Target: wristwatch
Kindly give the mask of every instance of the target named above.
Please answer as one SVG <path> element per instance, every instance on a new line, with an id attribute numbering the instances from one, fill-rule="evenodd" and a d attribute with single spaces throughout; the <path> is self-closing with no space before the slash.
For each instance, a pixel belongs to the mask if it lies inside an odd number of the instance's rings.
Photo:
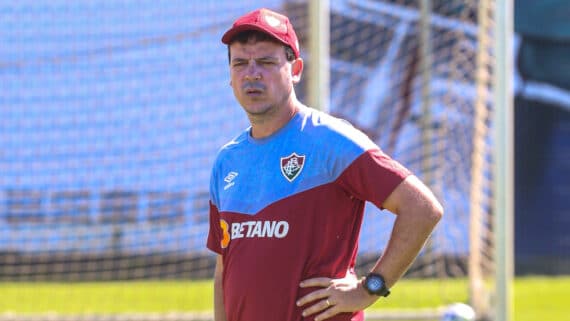
<path id="1" fill-rule="evenodd" d="M 381 274 L 373 273 L 369 273 L 365 278 L 363 282 L 363 286 L 369 294 L 386 297 L 390 294 L 390 290 L 387 287 L 384 279 Z"/>

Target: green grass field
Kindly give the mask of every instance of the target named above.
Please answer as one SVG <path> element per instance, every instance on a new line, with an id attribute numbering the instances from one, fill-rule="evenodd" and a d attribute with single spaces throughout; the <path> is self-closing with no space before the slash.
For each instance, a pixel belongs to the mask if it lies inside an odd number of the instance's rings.
<path id="1" fill-rule="evenodd" d="M 147 313 L 167 312 L 212 311 L 212 285 L 210 281 L 191 282 L 186 281 L 150 282 L 74 283 L 0 283 L 0 313 L 32 314 L 43 313 L 78 314 Z M 570 296 L 570 276 L 564 277 L 533 277 L 517 278 L 514 285 L 515 303 L 515 321 L 551 320 L 556 321 L 570 320 L 570 306 L 567 301 Z M 376 303 L 371 309 L 389 309 L 413 306 L 418 307 L 438 306 L 449 302 L 466 300 L 465 280 L 455 280 L 443 286 L 439 281 L 403 280 L 393 290 L 393 295 L 388 299 Z"/>

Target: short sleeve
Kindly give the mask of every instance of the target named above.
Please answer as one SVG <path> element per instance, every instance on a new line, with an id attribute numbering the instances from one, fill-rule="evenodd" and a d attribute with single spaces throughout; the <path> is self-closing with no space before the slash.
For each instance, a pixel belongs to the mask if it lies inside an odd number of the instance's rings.
<path id="1" fill-rule="evenodd" d="M 214 204 L 210 200 L 209 213 L 209 231 L 207 241 L 207 247 L 212 251 L 219 254 L 222 254 L 221 242 L 223 233 L 221 228 L 220 221 L 220 216 L 218 210 Z"/>
<path id="2" fill-rule="evenodd" d="M 411 172 L 398 162 L 387 155 L 379 149 L 368 150 L 354 160 L 343 172 L 336 181 L 349 193 L 359 199 L 371 202 L 381 209 L 384 202 L 394 190 Z"/>

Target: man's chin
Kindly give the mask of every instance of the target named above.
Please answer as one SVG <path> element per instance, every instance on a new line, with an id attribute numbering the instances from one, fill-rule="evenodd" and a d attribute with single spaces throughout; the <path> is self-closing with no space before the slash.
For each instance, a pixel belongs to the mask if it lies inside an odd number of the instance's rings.
<path id="1" fill-rule="evenodd" d="M 271 107 L 269 106 L 243 106 L 244 110 L 246 111 L 248 115 L 255 116 L 263 116 L 269 114 L 271 110 Z"/>

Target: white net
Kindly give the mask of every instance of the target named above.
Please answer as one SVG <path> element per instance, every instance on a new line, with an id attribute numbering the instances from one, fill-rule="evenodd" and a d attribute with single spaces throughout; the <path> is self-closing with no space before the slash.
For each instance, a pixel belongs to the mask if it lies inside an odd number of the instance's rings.
<path id="1" fill-rule="evenodd" d="M 491 121 L 492 109 L 492 40 L 493 2 L 463 0 L 459 1 L 423 1 L 432 5 L 427 19 L 422 18 L 421 1 L 355 1 L 331 2 L 332 15 L 331 20 L 331 110 L 363 129 L 383 148 L 410 168 L 430 186 L 444 205 L 446 215 L 423 252 L 409 272 L 407 277 L 434 278 L 440 282 L 438 293 L 445 305 L 457 299 L 458 291 L 479 309 L 480 316 L 488 313 L 491 274 L 493 270 L 491 213 L 492 187 Z M 390 235 L 377 231 L 390 229 L 392 222 L 383 215 L 378 218 L 376 209 L 371 206 L 364 224 L 360 260 L 363 267 L 372 265 Z M 430 299 L 414 290 L 404 299 L 411 305 L 426 305 Z M 443 280 L 470 276 L 469 284 L 459 289 L 447 285 Z M 478 292 L 470 291 L 469 287 L 476 287 Z"/>
<path id="2" fill-rule="evenodd" d="M 218 148 L 249 124 L 228 86 L 227 51 L 218 39 L 236 17 L 261 5 L 289 14 L 301 40 L 301 56 L 311 65 L 308 43 L 309 12 L 306 1 L 198 1 L 166 0 L 109 2 L 102 0 L 70 2 L 65 0 L 1 2 L 0 8 L 0 75 L 0 279 L 4 282 L 53 282 L 118 281 L 211 279 L 214 257 L 204 248 L 208 226 L 208 178 L 211 164 Z M 414 171 L 432 187 L 444 205 L 447 214 L 407 277 L 442 279 L 468 277 L 470 249 L 469 233 L 474 225 L 480 226 L 481 241 L 477 248 L 478 281 L 494 268 L 491 256 L 491 173 L 490 132 L 492 56 L 492 2 L 488 9 L 479 10 L 482 0 L 433 0 L 427 42 L 422 42 L 422 18 L 419 0 L 363 1 L 331 1 L 331 113 L 347 119 L 370 135 L 386 151 Z M 376 260 L 386 243 L 393 219 L 368 205 L 361 238 L 359 268 L 363 272 Z M 399 293 L 399 297 L 412 307 L 430 305 L 420 293 Z M 457 300 L 458 290 L 440 283 L 440 305 Z M 0 312 L 67 313 L 47 304 L 44 309 L 25 311 L 0 304 Z M 160 310 L 189 312 L 193 306 L 187 302 L 165 302 Z M 87 303 L 78 313 L 84 316 L 115 313 Z M 297 89 L 301 100 L 305 102 L 307 75 Z M 460 288 L 460 297 L 468 295 L 468 285 Z M 474 219 L 470 214 L 475 206 L 481 213 Z M 212 298 L 201 298 L 207 304 Z"/>

